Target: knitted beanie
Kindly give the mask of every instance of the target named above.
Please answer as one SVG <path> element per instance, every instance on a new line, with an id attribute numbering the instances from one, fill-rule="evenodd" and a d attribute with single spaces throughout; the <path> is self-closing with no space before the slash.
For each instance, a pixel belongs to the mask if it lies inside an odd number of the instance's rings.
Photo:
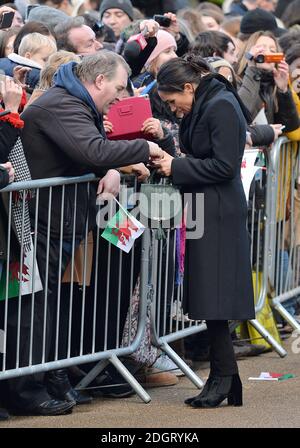
<path id="1" fill-rule="evenodd" d="M 103 0 L 101 3 L 99 11 L 100 13 L 100 18 L 102 19 L 104 12 L 109 9 L 119 9 L 125 12 L 133 22 L 134 18 L 134 15 L 133 6 L 130 0 Z"/>
<path id="2" fill-rule="evenodd" d="M 177 45 L 174 37 L 168 32 L 160 29 L 157 33 L 156 38 L 157 36 L 157 44 L 153 51 L 146 62 L 145 65 L 146 68 L 150 66 L 150 65 L 159 55 L 161 53 L 171 47 L 174 47 L 175 51 L 177 50 Z"/>

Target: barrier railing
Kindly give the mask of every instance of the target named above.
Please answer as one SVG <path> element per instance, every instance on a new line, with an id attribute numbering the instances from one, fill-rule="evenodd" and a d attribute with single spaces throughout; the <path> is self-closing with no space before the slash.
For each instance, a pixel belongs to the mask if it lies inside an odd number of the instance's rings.
<path id="1" fill-rule="evenodd" d="M 278 313 L 296 330 L 300 331 L 300 325 L 287 308 L 287 300 L 298 297 L 300 293 L 300 257 L 299 247 L 300 242 L 298 234 L 300 230 L 299 211 L 299 185 L 298 181 L 299 173 L 299 142 L 290 142 L 285 138 L 281 138 L 273 145 L 270 156 L 270 164 L 272 168 L 272 175 L 269 186 L 271 199 L 270 202 L 271 214 L 268 223 L 270 230 L 270 237 L 268 251 L 271 255 L 268 267 L 268 275 L 271 289 L 270 294 L 272 298 L 271 304 Z M 281 305 L 285 301 L 285 306 Z"/>

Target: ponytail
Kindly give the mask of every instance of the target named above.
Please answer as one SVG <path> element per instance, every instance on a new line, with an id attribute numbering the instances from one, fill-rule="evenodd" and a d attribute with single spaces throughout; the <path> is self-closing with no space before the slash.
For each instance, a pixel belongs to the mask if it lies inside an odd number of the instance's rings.
<path id="1" fill-rule="evenodd" d="M 189 54 L 182 58 L 175 58 L 163 64 L 158 73 L 157 78 L 157 85 L 158 91 L 173 92 L 180 92 L 184 90 L 184 85 L 187 83 L 194 83 L 199 84 L 202 76 L 209 74 L 211 72 L 210 67 L 204 59 L 196 55 Z"/>

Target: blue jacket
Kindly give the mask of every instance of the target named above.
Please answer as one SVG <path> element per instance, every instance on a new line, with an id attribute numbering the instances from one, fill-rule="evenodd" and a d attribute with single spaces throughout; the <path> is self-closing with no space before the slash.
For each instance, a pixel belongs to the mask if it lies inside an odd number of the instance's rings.
<path id="1" fill-rule="evenodd" d="M 36 86 L 39 82 L 40 73 L 40 69 L 36 68 L 31 65 L 22 63 L 15 62 L 8 58 L 0 58 L 0 71 L 2 71 L 8 76 L 13 77 L 13 71 L 14 67 L 22 65 L 22 66 L 26 66 L 31 68 L 31 71 L 27 74 L 26 83 L 27 84 L 28 84 L 30 88 L 35 88 Z M 26 58 L 22 58 L 23 61 Z"/>

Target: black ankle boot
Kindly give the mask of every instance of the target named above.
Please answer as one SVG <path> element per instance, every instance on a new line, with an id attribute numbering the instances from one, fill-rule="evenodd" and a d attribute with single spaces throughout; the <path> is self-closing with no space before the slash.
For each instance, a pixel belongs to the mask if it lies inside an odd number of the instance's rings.
<path id="1" fill-rule="evenodd" d="M 58 399 L 68 401 L 78 405 L 83 404 L 89 404 L 93 399 L 89 396 L 85 395 L 81 392 L 76 390 L 71 386 L 66 369 L 60 369 L 58 370 L 49 372 L 47 375 L 47 387 L 48 393 Z"/>
<path id="2" fill-rule="evenodd" d="M 184 403 L 190 405 L 194 400 L 203 398 L 208 392 L 213 376 L 210 375 L 205 384 L 204 387 L 200 393 L 196 396 L 188 398 L 184 401 Z"/>
<path id="3" fill-rule="evenodd" d="M 242 384 L 239 375 L 235 374 L 236 375 L 222 377 L 212 376 L 207 392 L 204 396 L 195 398 L 190 404 L 192 407 L 207 408 L 213 408 L 218 406 L 227 398 L 229 405 L 242 406 Z"/>

